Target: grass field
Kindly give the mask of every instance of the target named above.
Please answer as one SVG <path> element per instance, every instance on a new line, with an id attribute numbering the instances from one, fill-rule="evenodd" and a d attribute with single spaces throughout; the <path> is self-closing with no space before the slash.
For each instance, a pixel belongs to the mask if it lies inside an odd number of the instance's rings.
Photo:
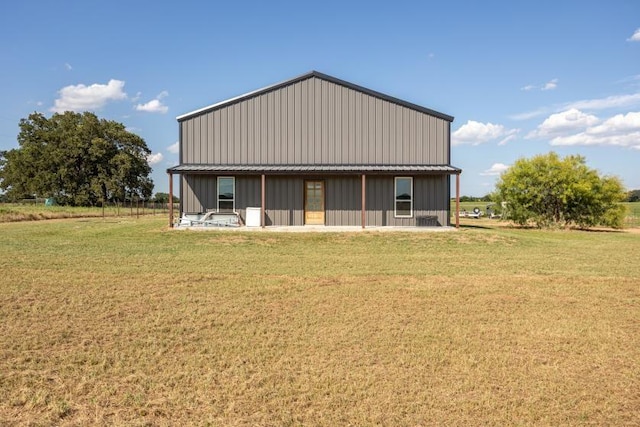
<path id="1" fill-rule="evenodd" d="M 311 425 L 640 425 L 640 234 L 628 232 L 543 231 L 491 227 L 491 221 L 464 220 L 462 230 L 440 233 L 285 233 L 224 231 L 194 232 L 168 231 L 164 217 L 138 219 L 78 219 L 0 224 L 0 425 L 241 425 L 264 426 Z"/>
<path id="2" fill-rule="evenodd" d="M 153 205 L 147 204 L 155 207 L 151 209 L 140 205 L 133 204 L 128 206 L 117 206 L 113 204 L 106 206 L 104 210 L 100 207 L 45 206 L 42 204 L 36 204 L 0 203 L 0 223 L 5 222 L 35 221 L 41 220 L 71 218 L 89 218 L 93 217 L 98 218 L 107 217 L 111 218 L 116 217 L 138 217 L 144 215 L 163 215 L 168 216 L 168 210 L 162 208 L 162 204 Z"/>

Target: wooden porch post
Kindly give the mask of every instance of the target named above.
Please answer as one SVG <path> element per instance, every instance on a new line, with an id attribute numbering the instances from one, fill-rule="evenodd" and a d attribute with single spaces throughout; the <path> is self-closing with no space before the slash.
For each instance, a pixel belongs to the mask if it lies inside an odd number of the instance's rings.
<path id="1" fill-rule="evenodd" d="M 456 214 L 455 212 L 456 218 L 455 222 L 456 224 L 456 228 L 459 229 L 459 222 L 460 202 L 460 173 L 456 174 Z"/>
<path id="2" fill-rule="evenodd" d="M 168 172 L 169 180 L 169 198 L 168 202 L 169 216 L 169 227 L 172 228 L 173 226 L 173 177 L 171 172 Z"/>
<path id="3" fill-rule="evenodd" d="M 365 228 L 366 216 L 366 175 L 362 173 L 362 181 L 361 212 L 361 224 L 363 229 Z"/>
<path id="4" fill-rule="evenodd" d="M 266 223 L 265 216 L 265 195 L 266 179 L 265 174 L 261 174 L 261 216 L 260 223 L 262 228 L 265 228 Z"/>

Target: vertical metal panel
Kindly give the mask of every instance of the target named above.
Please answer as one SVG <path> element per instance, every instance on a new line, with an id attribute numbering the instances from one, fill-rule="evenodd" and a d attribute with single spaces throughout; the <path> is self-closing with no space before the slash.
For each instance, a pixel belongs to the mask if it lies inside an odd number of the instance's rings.
<path id="1" fill-rule="evenodd" d="M 362 162 L 363 141 L 362 132 L 362 93 L 354 91 L 354 122 L 353 126 L 355 131 L 354 141 L 351 143 L 355 145 L 354 163 Z"/>
<path id="2" fill-rule="evenodd" d="M 279 156 L 276 157 L 277 161 L 284 163 L 288 162 L 287 161 L 287 120 L 288 122 L 287 113 L 287 90 L 282 90 L 284 91 L 279 91 L 280 99 L 280 140 L 277 142 L 280 146 Z"/>
<path id="3" fill-rule="evenodd" d="M 193 140 L 189 131 L 189 128 L 193 122 L 190 120 L 182 123 L 182 133 L 183 141 L 182 139 L 183 151 L 183 161 L 187 163 L 192 163 L 194 158 L 193 153 L 194 153 Z"/>
<path id="4" fill-rule="evenodd" d="M 360 225 L 360 221 L 359 216 L 361 212 L 361 189 L 359 176 L 340 176 L 338 177 L 329 177 L 325 179 L 325 217 L 326 225 Z"/>
<path id="5" fill-rule="evenodd" d="M 287 93 L 287 153 L 286 158 L 282 159 L 283 163 L 295 163 L 295 151 L 294 149 L 296 141 L 295 138 L 295 128 L 294 124 L 295 120 L 294 114 L 295 104 L 294 102 L 295 98 L 295 92 L 293 86 L 286 87 Z"/>
<path id="6" fill-rule="evenodd" d="M 352 163 L 445 164 L 449 162 L 450 122 L 439 118 L 314 77 L 204 113 L 181 122 L 181 147 L 184 151 L 182 163 L 274 164 L 283 163 L 309 163 L 338 164 Z"/>
<path id="7" fill-rule="evenodd" d="M 214 118 L 213 114 L 206 114 L 206 122 L 207 136 L 206 140 L 207 148 L 207 163 L 213 163 L 215 159 L 215 150 L 214 139 L 215 141 L 214 132 Z"/>
<path id="8" fill-rule="evenodd" d="M 239 164 L 242 163 L 240 158 L 241 154 L 241 111 L 240 104 L 235 104 L 233 110 L 233 156 L 231 161 L 235 164 Z"/>
<path id="9" fill-rule="evenodd" d="M 192 151 L 187 145 L 190 141 L 188 137 L 186 128 L 189 122 L 185 121 L 179 123 L 179 161 L 182 165 L 182 163 L 188 163 L 188 156 Z M 179 187 L 182 188 L 182 185 Z"/>
<path id="10" fill-rule="evenodd" d="M 264 139 L 263 143 L 264 149 L 264 163 L 272 164 L 274 155 L 273 151 L 271 148 L 273 144 L 273 131 L 274 127 L 273 120 L 273 95 L 271 92 L 263 95 L 264 99 L 264 117 L 265 123 L 261 125 L 264 129 Z"/>
<path id="11" fill-rule="evenodd" d="M 239 140 L 239 148 L 240 152 L 239 157 L 239 164 L 246 164 L 248 156 L 248 146 L 247 142 L 248 136 L 248 103 L 244 102 L 239 105 L 240 110 L 239 113 L 239 122 L 238 126 L 240 127 L 239 131 L 240 135 Z"/>
<path id="12" fill-rule="evenodd" d="M 321 133 L 320 162 L 325 164 L 329 163 L 329 149 L 331 125 L 333 119 L 329 112 L 332 112 L 332 108 L 330 108 L 330 93 L 328 89 L 329 86 L 327 82 L 320 80 L 321 88 L 320 86 L 321 96 L 321 120 L 320 118 Z"/>
<path id="13" fill-rule="evenodd" d="M 323 126 L 323 122 L 325 118 L 323 114 L 323 105 L 322 82 L 318 79 L 313 79 L 312 81 L 314 93 L 314 99 L 315 103 L 314 108 L 314 151 L 313 155 L 314 159 L 314 164 L 322 164 L 322 148 L 323 140 L 322 136 Z"/>
<path id="14" fill-rule="evenodd" d="M 235 178 L 236 194 L 236 201 L 235 202 L 236 210 L 239 214 L 244 222 L 246 223 L 246 207 L 259 207 L 261 194 L 260 193 L 261 188 L 260 177 L 258 176 L 241 176 Z"/>
<path id="15" fill-rule="evenodd" d="M 293 177 L 267 176 L 266 181 L 266 225 L 280 225 L 284 226 L 293 225 L 303 225 L 303 179 L 299 177 Z"/>
<path id="16" fill-rule="evenodd" d="M 300 139 L 299 144 L 301 151 L 300 163 L 309 163 L 308 151 L 309 143 L 309 137 L 308 132 L 309 128 L 308 121 L 309 116 L 308 105 L 308 85 L 304 82 L 300 84 L 300 113 L 301 117 L 300 130 Z"/>
<path id="17" fill-rule="evenodd" d="M 342 136 L 343 118 L 342 109 L 343 105 L 341 92 L 339 91 L 337 85 L 334 88 L 334 106 L 335 110 L 334 119 L 334 124 L 335 128 L 334 133 L 335 140 L 334 141 L 334 152 L 331 160 L 329 161 L 332 163 L 340 163 L 340 159 L 342 158 L 342 149 L 343 143 Z"/>
<path id="18" fill-rule="evenodd" d="M 334 85 L 329 85 L 329 95 L 330 109 L 329 113 L 330 117 L 330 126 L 329 149 L 328 163 L 331 164 L 336 163 L 339 156 L 337 152 L 339 148 L 339 141 L 340 137 L 338 131 L 340 121 L 339 106 L 339 100 L 337 99 L 336 86 Z"/>
<path id="19" fill-rule="evenodd" d="M 202 212 L 209 208 L 210 201 L 215 199 L 215 194 L 210 194 L 211 192 L 207 185 L 206 179 L 200 175 L 187 175 L 183 177 L 181 184 L 181 196 L 182 208 L 184 212 L 192 213 L 197 212 Z M 215 187 L 213 191 L 215 192 Z"/>
<path id="20" fill-rule="evenodd" d="M 212 145 L 213 143 L 212 151 L 214 158 L 212 163 L 219 163 L 221 154 L 221 142 L 221 112 L 222 111 L 218 110 L 211 113 L 209 113 L 213 115 L 213 138 Z"/>
<path id="21" fill-rule="evenodd" d="M 376 163 L 384 163 L 383 158 L 383 138 L 382 123 L 383 119 L 382 114 L 382 100 L 375 98 L 371 97 L 372 101 L 375 105 L 375 157 L 373 161 Z"/>
<path id="22" fill-rule="evenodd" d="M 350 126 L 349 119 L 348 92 L 348 88 L 341 88 L 342 97 L 341 104 L 341 142 L 340 157 L 338 160 L 339 163 L 348 163 L 349 150 L 349 146 L 351 142 L 349 139 L 349 135 L 348 131 Z"/>
<path id="23" fill-rule="evenodd" d="M 406 107 L 402 107 L 402 127 L 403 131 L 402 150 L 402 160 L 410 158 L 410 153 L 409 146 L 411 142 L 411 136 L 409 116 L 409 111 Z"/>
<path id="24" fill-rule="evenodd" d="M 200 158 L 201 155 L 200 136 L 199 132 L 195 131 L 199 128 L 199 117 L 195 117 L 193 121 L 190 123 L 189 130 L 193 143 L 193 151 L 194 149 L 193 156 L 195 158 Z"/>
<path id="25" fill-rule="evenodd" d="M 232 130 L 230 128 L 229 124 L 231 112 L 231 109 L 227 108 L 222 110 L 221 119 L 221 152 L 220 163 L 229 163 L 229 143 Z"/>
<path id="26" fill-rule="evenodd" d="M 425 143 L 423 136 L 423 123 L 424 115 L 420 114 L 416 114 L 416 142 L 415 146 L 416 150 L 415 158 L 422 158 L 423 152 L 423 147 Z"/>

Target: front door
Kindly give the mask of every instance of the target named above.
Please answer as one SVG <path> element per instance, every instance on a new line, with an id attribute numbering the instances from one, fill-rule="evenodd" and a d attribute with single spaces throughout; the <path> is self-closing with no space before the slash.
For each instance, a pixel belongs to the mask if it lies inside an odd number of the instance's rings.
<path id="1" fill-rule="evenodd" d="M 325 221 L 324 190 L 324 181 L 305 181 L 305 225 L 324 225 Z"/>

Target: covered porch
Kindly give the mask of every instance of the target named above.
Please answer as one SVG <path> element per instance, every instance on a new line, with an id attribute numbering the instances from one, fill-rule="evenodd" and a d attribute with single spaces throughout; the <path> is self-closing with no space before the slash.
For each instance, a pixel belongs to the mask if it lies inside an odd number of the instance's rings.
<path id="1" fill-rule="evenodd" d="M 419 226 L 426 227 L 430 225 L 449 226 L 450 175 L 456 175 L 456 205 L 455 226 L 459 228 L 459 181 L 460 169 L 447 165 L 267 165 L 205 165 L 185 164 L 168 169 L 170 200 L 172 204 L 174 191 L 173 184 L 174 174 L 181 175 L 181 202 L 180 212 L 213 211 L 223 207 L 215 189 L 217 179 L 231 180 L 234 186 L 232 204 L 224 207 L 248 215 L 248 205 L 254 211 L 259 209 L 259 227 L 286 226 L 305 226 L 308 230 L 310 226 L 357 226 L 362 229 L 383 226 Z M 394 193 L 402 180 L 408 181 L 410 189 L 407 201 Z M 169 223 L 172 228 L 175 221 L 172 206 L 169 210 Z"/>

